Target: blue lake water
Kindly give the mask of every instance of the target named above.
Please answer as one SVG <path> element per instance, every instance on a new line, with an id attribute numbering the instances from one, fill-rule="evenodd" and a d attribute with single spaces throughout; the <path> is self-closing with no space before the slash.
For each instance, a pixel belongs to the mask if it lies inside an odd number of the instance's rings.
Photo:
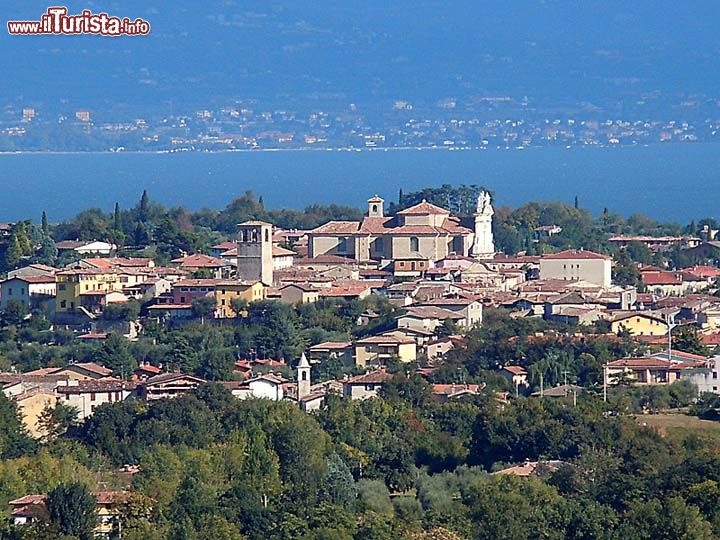
<path id="1" fill-rule="evenodd" d="M 266 206 L 300 208 L 313 203 L 339 203 L 364 207 L 366 199 L 376 192 L 388 200 L 396 200 L 399 187 L 407 192 L 427 186 L 464 183 L 484 185 L 495 192 L 495 204 L 517 206 L 531 200 L 561 200 L 571 205 L 576 194 L 582 206 L 597 214 L 605 207 L 622 214 L 643 213 L 659 219 L 686 222 L 704 217 L 717 217 L 720 194 L 720 146 L 711 144 L 678 144 L 643 147 L 600 148 L 534 148 L 522 150 L 483 150 L 301 151 L 157 154 L 44 154 L 0 155 L 0 222 L 29 218 L 37 220 L 44 209 L 52 222 L 67 218 L 85 208 L 98 207 L 110 212 L 117 200 L 123 207 L 133 206 L 146 188 L 152 199 L 168 205 L 182 205 L 195 210 L 202 207 L 223 208 L 233 198 L 249 189 L 263 196 Z"/>

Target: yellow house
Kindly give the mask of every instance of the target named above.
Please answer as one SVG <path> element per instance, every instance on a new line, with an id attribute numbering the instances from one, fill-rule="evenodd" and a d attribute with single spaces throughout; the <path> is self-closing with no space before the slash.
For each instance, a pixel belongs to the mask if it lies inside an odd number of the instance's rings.
<path id="1" fill-rule="evenodd" d="M 23 423 L 32 437 L 40 437 L 46 434 L 40 423 L 40 419 L 44 410 L 48 407 L 53 408 L 57 401 L 57 396 L 50 390 L 37 387 L 28 390 L 14 397 L 20 415 Z"/>
<path id="2" fill-rule="evenodd" d="M 259 281 L 238 281 L 229 280 L 218 282 L 215 287 L 216 309 L 216 318 L 233 318 L 238 316 L 232 306 L 232 299 L 242 299 L 247 301 L 248 303 L 256 301 L 263 300 L 265 296 L 265 286 Z"/>
<path id="3" fill-rule="evenodd" d="M 84 269 L 71 269 L 61 271 L 56 274 L 57 291 L 56 296 L 56 313 L 66 313 L 75 311 L 82 307 L 95 312 L 107 293 L 115 291 L 120 291 L 122 287 L 117 274 L 100 270 Z"/>
<path id="4" fill-rule="evenodd" d="M 610 326 L 613 333 L 617 334 L 623 330 L 629 331 L 633 336 L 660 336 L 667 335 L 668 331 L 668 325 L 666 321 L 654 314 L 641 312 L 635 313 L 627 313 L 617 316 L 610 320 Z"/>
<path id="5" fill-rule="evenodd" d="M 369 337 L 356 341 L 355 348 L 356 366 L 360 367 L 364 367 L 369 364 L 381 364 L 390 359 L 396 358 L 403 362 L 412 362 L 416 360 L 417 354 L 417 348 L 415 340 L 397 333 Z"/>

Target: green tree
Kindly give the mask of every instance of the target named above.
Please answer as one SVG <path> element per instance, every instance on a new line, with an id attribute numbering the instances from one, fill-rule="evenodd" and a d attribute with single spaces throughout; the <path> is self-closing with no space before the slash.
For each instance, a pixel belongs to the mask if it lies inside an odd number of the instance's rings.
<path id="1" fill-rule="evenodd" d="M 93 531 L 97 523 L 96 500 L 88 488 L 84 484 L 76 482 L 61 484 L 48 493 L 46 505 L 52 522 L 62 534 L 72 536 L 82 540 L 91 540 L 95 537 Z"/>
<path id="2" fill-rule="evenodd" d="M 655 500 L 634 503 L 619 528 L 619 537 L 631 540 L 710 540 L 714 538 L 710 524 L 701 516 L 699 511 L 696 507 L 689 505 L 680 497 L 672 497 L 662 502 Z"/>
<path id="3" fill-rule="evenodd" d="M 147 190 L 143 190 L 139 205 L 138 214 L 138 218 L 140 222 L 144 222 L 148 221 L 149 217 L 149 198 Z"/>
<path id="4" fill-rule="evenodd" d="M 71 427 L 77 423 L 78 409 L 59 401 L 53 407 L 48 404 L 43 410 L 39 417 L 39 426 L 43 432 L 46 440 L 51 441 L 55 439 L 64 433 Z"/>
<path id="5" fill-rule="evenodd" d="M 696 329 L 690 326 L 682 326 L 673 336 L 673 347 L 681 351 L 704 356 L 709 356 L 709 350 L 702 342 L 698 334 Z"/>
<path id="6" fill-rule="evenodd" d="M 113 370 L 114 375 L 127 379 L 137 367 L 137 362 L 130 351 L 127 339 L 121 335 L 111 333 L 104 341 L 97 352 L 96 361 L 100 364 L 108 368 Z"/>
<path id="7" fill-rule="evenodd" d="M 11 238 L 7 249 L 5 255 L 5 267 L 8 269 L 15 269 L 22 258 L 23 254 L 19 240 L 16 234 L 13 234 Z"/>
<path id="8" fill-rule="evenodd" d="M 193 315 L 202 319 L 203 324 L 206 317 L 210 317 L 214 314 L 216 307 L 216 301 L 214 297 L 210 296 L 206 296 L 193 299 L 191 303 Z"/>
<path id="9" fill-rule="evenodd" d="M 41 223 L 41 228 L 43 236 L 48 237 L 49 235 L 49 227 L 47 215 L 45 211 L 42 212 Z"/>

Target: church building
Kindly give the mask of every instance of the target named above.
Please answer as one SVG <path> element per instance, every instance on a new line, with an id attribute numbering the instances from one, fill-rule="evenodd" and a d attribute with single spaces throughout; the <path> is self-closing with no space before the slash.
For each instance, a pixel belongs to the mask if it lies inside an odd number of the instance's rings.
<path id="1" fill-rule="evenodd" d="M 359 262 L 366 261 L 411 260 L 424 259 L 435 262 L 453 254 L 469 256 L 473 247 L 475 232 L 462 224 L 459 217 L 451 216 L 449 211 L 425 200 L 390 217 L 384 215 L 383 200 L 377 195 L 368 200 L 368 215 L 361 221 L 331 221 L 309 232 L 309 257 L 327 255 L 343 256 Z M 478 201 L 478 210 L 485 212 L 478 224 L 483 227 L 490 227 L 491 217 L 488 197 Z M 488 237 L 483 231 L 483 242 L 480 247 L 484 251 L 488 249 Z M 480 208 L 481 202 L 489 207 L 484 209 Z M 493 243 L 490 231 L 489 244 Z"/>

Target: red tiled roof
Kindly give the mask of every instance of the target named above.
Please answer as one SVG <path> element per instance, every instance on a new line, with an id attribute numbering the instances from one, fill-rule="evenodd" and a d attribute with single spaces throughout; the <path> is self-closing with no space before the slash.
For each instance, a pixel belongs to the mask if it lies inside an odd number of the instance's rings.
<path id="1" fill-rule="evenodd" d="M 225 251 L 230 250 L 236 248 L 237 243 L 229 241 L 227 241 L 219 244 L 217 244 L 211 247 L 211 249 L 216 250 L 221 250 Z"/>
<path id="2" fill-rule="evenodd" d="M 77 384 L 60 385 L 55 390 L 61 394 L 71 394 L 93 392 L 112 392 L 125 390 L 132 391 L 136 388 L 137 384 L 133 382 L 124 381 L 120 379 L 112 379 L 88 380 L 77 381 Z"/>
<path id="3" fill-rule="evenodd" d="M 173 263 L 179 264 L 183 267 L 190 268 L 219 268 L 228 264 L 224 261 L 217 258 L 202 254 L 194 254 L 182 257 L 172 260 Z"/>
<path id="4" fill-rule="evenodd" d="M 55 283 L 55 276 L 15 276 L 5 281 L 9 281 L 12 279 L 16 279 L 30 284 L 45 283 Z"/>
<path id="5" fill-rule="evenodd" d="M 412 338 L 401 338 L 400 336 L 384 335 L 380 335 L 378 336 L 371 336 L 357 341 L 356 343 L 361 345 L 370 344 L 405 344 L 416 343 Z"/>
<path id="6" fill-rule="evenodd" d="M 431 393 L 438 395 L 447 395 L 451 396 L 460 393 L 478 393 L 482 386 L 478 384 L 433 384 L 431 388 Z"/>
<path id="7" fill-rule="evenodd" d="M 677 275 L 670 272 L 665 272 L 661 271 L 659 272 L 645 272 L 641 273 L 642 282 L 646 285 L 682 285 L 682 279 Z"/>
<path id="8" fill-rule="evenodd" d="M 350 384 L 381 384 L 393 378 L 392 374 L 386 372 L 386 371 L 382 369 L 375 371 L 371 372 L 361 375 L 353 377 L 349 377 L 347 380 L 343 381 Z"/>
<path id="9" fill-rule="evenodd" d="M 311 234 L 344 234 L 349 235 L 358 232 L 360 223 L 356 221 L 330 221 L 308 232 Z"/>
<path id="10" fill-rule="evenodd" d="M 626 358 L 613 361 L 606 364 L 610 368 L 619 368 L 626 367 L 631 369 L 636 368 L 636 369 L 659 368 L 671 369 L 674 365 L 673 363 L 666 360 L 662 360 L 657 358 L 644 357 L 642 358 Z"/>
<path id="11" fill-rule="evenodd" d="M 451 213 L 447 210 L 423 200 L 423 201 L 413 206 L 399 212 L 397 213 L 400 215 L 432 215 L 447 214 Z"/>
<path id="12" fill-rule="evenodd" d="M 570 260 L 574 259 L 593 260 L 609 260 L 610 257 L 592 251 L 582 250 L 566 250 L 552 254 L 543 255 L 540 259 L 557 260 L 563 260 L 567 259 Z"/>
<path id="13" fill-rule="evenodd" d="M 523 368 L 520 366 L 511 365 L 507 366 L 504 366 L 502 369 L 514 375 L 527 375 L 527 371 Z"/>

